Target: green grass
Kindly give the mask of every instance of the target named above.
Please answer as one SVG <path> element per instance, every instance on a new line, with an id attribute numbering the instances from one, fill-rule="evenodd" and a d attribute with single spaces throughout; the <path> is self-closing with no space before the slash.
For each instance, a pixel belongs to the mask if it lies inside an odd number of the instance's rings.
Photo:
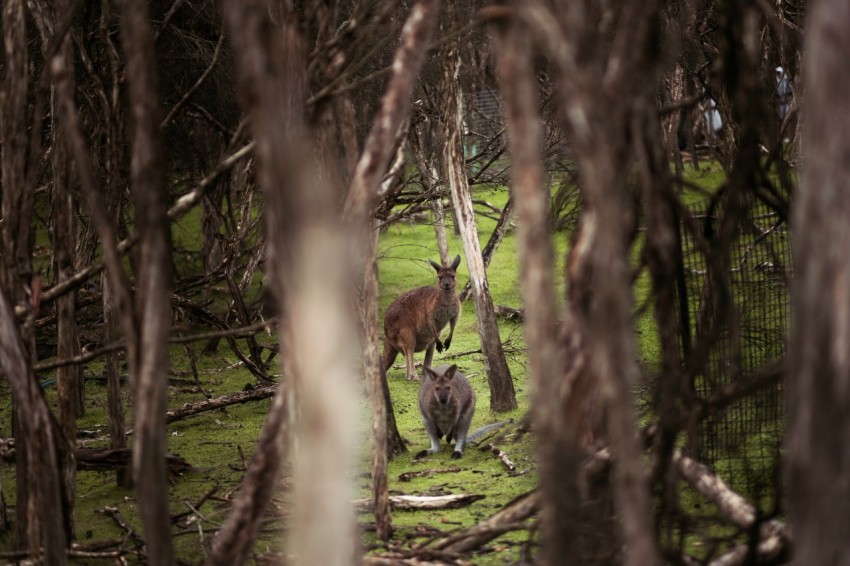
<path id="1" fill-rule="evenodd" d="M 408 443 L 409 452 L 389 463 L 390 492 L 411 494 L 464 493 L 485 495 L 483 499 L 463 509 L 440 511 L 393 512 L 396 542 L 424 541 L 417 528 L 425 525 L 446 532 L 471 525 L 490 515 L 518 495 L 535 487 L 537 480 L 533 436 L 508 434 L 500 443 L 522 474 L 509 474 L 491 454 L 469 445 L 460 461 L 450 459 L 450 449 L 416 462 L 411 456 L 429 445 L 417 406 L 419 383 L 406 380 L 401 356 L 388 374 L 396 418 L 401 433 Z M 235 406 L 173 423 L 168 428 L 168 449 L 194 465 L 194 471 L 172 479 L 170 513 L 184 512 L 211 486 L 218 486 L 217 496 L 228 498 L 243 477 L 243 465 L 249 461 L 269 406 L 268 400 Z M 529 384 L 522 325 L 500 320 L 500 331 L 520 407 L 503 415 L 489 411 L 489 391 L 477 331 L 474 301 L 466 302 L 449 351 L 435 354 L 434 364 L 455 363 L 468 376 L 478 398 L 472 429 L 509 418 L 518 421 L 529 409 Z M 435 273 L 427 260 L 439 260 L 432 226 L 427 223 L 398 223 L 387 228 L 379 239 L 380 318 L 397 295 L 418 286 L 435 284 Z M 82 472 L 78 473 L 77 536 L 80 543 L 119 538 L 124 534 L 101 511 L 105 505 L 117 506 L 126 520 L 141 532 L 133 491 L 115 487 L 113 472 Z M 510 230 L 491 261 L 487 274 L 494 304 L 522 308 L 518 249 L 515 234 Z M 240 390 L 255 379 L 237 364 L 224 343 L 214 355 L 202 355 L 198 344 L 198 368 L 204 391 L 215 396 Z M 659 345 L 650 297 L 650 282 L 644 269 L 635 282 L 636 337 L 641 366 L 649 373 L 657 367 Z M 106 390 L 103 382 L 92 381 L 87 383 L 87 411 L 78 428 L 98 431 L 98 439 L 89 446 L 105 448 Z M 198 266 L 200 222 L 195 212 L 184 217 L 172 230 L 175 243 L 186 255 L 178 259 L 187 273 Z M 203 398 L 188 382 L 188 357 L 183 346 L 172 348 L 173 383 L 169 388 L 169 406 L 174 407 Z M 492 552 L 475 557 L 474 563 L 483 565 L 513 563 L 519 559 L 518 545 L 530 535 L 523 531 L 503 536 L 489 546 Z M 185 533 L 174 538 L 179 558 L 196 563 L 203 556 L 196 525 L 187 525 Z M 557 291 L 560 309 L 565 293 L 564 268 L 570 233 L 560 232 L 554 235 Z M 722 184 L 722 169 L 704 162 L 699 173 L 686 168 L 690 180 L 713 192 Z M 370 408 L 365 395 L 360 399 L 361 472 L 368 472 Z M 202 506 L 203 528 L 212 529 L 224 519 L 230 503 L 213 499 Z M 258 553 L 282 548 L 275 520 L 261 534 L 256 549 Z M 458 465 L 461 471 L 400 482 L 398 476 L 405 472 Z M 509 196 L 504 188 L 478 188 L 474 197 L 502 207 Z M 6 502 L 14 505 L 14 466 L 4 463 L 1 471 Z M 495 225 L 495 220 L 478 214 L 479 240 L 483 248 Z M 0 402 L 0 435 L 10 436 L 8 402 Z M 450 254 L 465 257 L 460 241 L 448 226 Z M 362 475 L 356 478 L 357 497 L 370 497 L 369 479 Z M 228 303 L 226 288 L 212 292 L 218 310 Z M 364 547 L 371 550 L 379 547 L 373 533 L 364 533 Z M 458 288 L 468 280 L 465 260 L 458 269 Z M 683 505 L 696 505 L 698 497 L 683 491 Z M 56 410 L 55 387 L 45 389 L 52 409 Z M 100 375 L 102 363 L 88 364 L 87 373 Z M 0 399 L 9 399 L 8 385 L 0 381 Z M 686 193 L 684 200 L 698 202 L 706 196 Z M 360 514 L 359 521 L 366 525 L 374 520 L 370 514 Z M 0 535 L 0 547 L 9 545 L 10 533 Z M 286 508 L 286 492 L 273 505 Z M 277 338 L 259 335 L 260 341 L 273 342 Z M 633 247 L 636 267 L 639 247 Z M 276 360 L 270 371 L 280 371 Z M 415 361 L 421 362 L 425 354 L 419 353 Z"/>

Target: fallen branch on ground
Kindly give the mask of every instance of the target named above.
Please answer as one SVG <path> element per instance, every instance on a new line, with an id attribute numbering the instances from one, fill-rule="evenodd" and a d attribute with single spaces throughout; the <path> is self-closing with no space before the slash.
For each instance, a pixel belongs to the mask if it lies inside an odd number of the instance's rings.
<path id="1" fill-rule="evenodd" d="M 462 471 L 460 467 L 451 467 L 449 468 L 438 468 L 407 472 L 406 472 L 399 475 L 398 480 L 402 482 L 407 482 L 414 478 L 419 477 L 431 476 L 431 475 L 443 473 L 454 473 Z"/>
<path id="2" fill-rule="evenodd" d="M 500 460 L 507 470 L 511 472 L 516 471 L 516 466 L 510 459 L 507 454 L 495 445 L 491 443 L 486 446 L 483 450 L 487 450 L 491 452 L 496 458 Z"/>
<path id="3" fill-rule="evenodd" d="M 453 509 L 467 506 L 476 501 L 483 499 L 486 496 L 480 495 L 456 494 L 450 495 L 432 496 L 392 495 L 389 497 L 391 508 L 399 510 L 423 510 L 446 509 Z M 371 512 L 373 503 L 371 498 L 367 499 L 354 500 L 354 506 L 358 511 L 367 512 Z"/>
<path id="4" fill-rule="evenodd" d="M 253 388 L 248 390 L 210 399 L 206 399 L 191 403 L 187 403 L 178 408 L 167 411 L 166 416 L 166 423 L 170 423 L 203 412 L 217 409 L 236 404 L 265 399 L 273 396 L 277 388 L 277 384 Z M 132 433 L 129 430 L 127 434 Z"/>
<path id="5" fill-rule="evenodd" d="M 496 513 L 480 523 L 442 539 L 436 541 L 430 548 L 457 553 L 466 553 L 479 548 L 488 542 L 509 531 L 524 528 L 523 521 L 536 514 L 540 506 L 540 496 L 539 491 L 533 490 L 517 497 Z"/>
<path id="6" fill-rule="evenodd" d="M 504 318 L 508 320 L 515 320 L 519 322 L 524 322 L 524 310 L 506 306 L 500 305 L 495 305 L 495 314 Z"/>

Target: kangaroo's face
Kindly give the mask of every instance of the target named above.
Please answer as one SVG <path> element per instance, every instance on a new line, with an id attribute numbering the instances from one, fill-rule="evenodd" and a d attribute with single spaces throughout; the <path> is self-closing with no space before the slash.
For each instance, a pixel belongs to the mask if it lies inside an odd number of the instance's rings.
<path id="1" fill-rule="evenodd" d="M 434 394 L 438 401 L 442 405 L 448 405 L 452 395 L 452 380 L 443 375 L 435 379 L 434 386 Z"/>
<path id="2" fill-rule="evenodd" d="M 441 290 L 452 290 L 456 288 L 456 276 L 455 271 L 448 269 L 441 269 L 438 273 L 438 285 Z"/>
<path id="3" fill-rule="evenodd" d="M 444 406 L 449 404 L 452 399 L 453 387 L 455 373 L 457 369 L 457 365 L 452 365 L 441 374 L 429 369 L 425 370 L 432 382 L 432 391 L 439 404 Z"/>
<path id="4" fill-rule="evenodd" d="M 437 273 L 438 281 L 438 288 L 445 291 L 455 290 L 456 286 L 456 270 L 460 262 L 460 256 L 457 256 L 450 266 L 444 267 L 433 261 L 429 260 L 430 263 Z"/>

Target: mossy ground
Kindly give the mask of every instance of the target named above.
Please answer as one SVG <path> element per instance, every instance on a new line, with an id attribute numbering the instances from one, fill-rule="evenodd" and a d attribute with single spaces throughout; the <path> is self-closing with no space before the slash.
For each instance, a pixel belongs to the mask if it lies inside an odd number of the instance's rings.
<path id="1" fill-rule="evenodd" d="M 396 542 L 412 544 L 431 527 L 446 532 L 471 525 L 492 514 L 518 495 L 534 488 L 537 482 L 533 436 L 509 434 L 499 442 L 521 472 L 511 474 L 490 454 L 471 445 L 460 460 L 452 460 L 450 449 L 416 462 L 411 457 L 428 444 L 417 406 L 419 383 L 406 381 L 401 356 L 388 375 L 398 426 L 411 451 L 393 460 L 388 467 L 391 493 L 420 494 L 466 493 L 486 496 L 462 510 L 393 512 Z M 172 423 L 168 428 L 168 449 L 190 463 L 195 470 L 173 478 L 170 494 L 172 514 L 184 512 L 212 487 L 217 486 L 215 497 L 200 508 L 201 521 L 186 525 L 174 539 L 179 558 L 192 564 L 201 560 L 213 532 L 225 517 L 229 505 L 223 500 L 237 488 L 252 453 L 269 406 L 268 400 L 237 405 Z M 529 409 L 529 384 L 522 325 L 500 319 L 500 331 L 520 407 L 509 413 L 494 414 L 489 408 L 489 392 L 476 328 L 475 303 L 468 299 L 449 351 L 435 355 L 434 363 L 456 363 L 469 378 L 477 394 L 477 408 L 471 429 L 510 418 L 519 421 Z M 436 276 L 426 260 L 439 260 L 432 227 L 429 223 L 398 223 L 382 232 L 379 244 L 380 317 L 394 298 L 413 287 L 433 284 Z M 81 543 L 125 537 L 112 519 L 99 512 L 107 505 L 117 507 L 127 522 L 141 532 L 133 491 L 115 487 L 114 473 L 81 471 L 77 478 L 76 537 Z M 517 242 L 513 231 L 509 231 L 487 270 L 493 303 L 518 308 L 522 307 Z M 255 381 L 223 344 L 215 355 L 202 355 L 198 345 L 198 368 L 204 393 L 215 396 L 234 392 Z M 641 365 L 651 373 L 658 360 L 658 341 L 651 305 L 647 306 L 650 284 L 644 270 L 635 281 L 637 343 Z M 97 432 L 86 446 L 106 447 L 106 389 L 103 381 L 87 381 L 86 414 L 79 422 L 79 429 Z M 188 356 L 184 346 L 172 348 L 172 382 L 168 393 L 171 408 L 203 397 L 191 381 Z M 528 531 L 519 531 L 494 540 L 487 552 L 473 559 L 477 565 L 517 563 L 521 544 L 531 536 Z M 286 511 L 286 489 L 275 499 L 255 550 L 257 554 L 280 550 L 283 528 L 274 510 Z M 198 255 L 190 250 L 199 245 L 197 215 L 189 215 L 175 229 L 175 241 L 188 251 L 178 264 L 187 271 L 198 264 Z M 356 478 L 357 497 L 369 497 L 368 433 L 369 405 L 364 395 L 361 401 L 362 474 Z M 564 296 L 564 270 L 569 234 L 561 231 L 554 236 L 559 302 Z M 4 379 L 0 384 L 0 436 L 10 436 L 9 386 Z M 715 165 L 693 174 L 691 180 L 713 191 L 722 181 L 722 171 Z M 477 189 L 474 197 L 502 207 L 509 196 L 503 187 Z M 14 505 L 14 465 L 2 463 L 2 485 L 7 504 Z M 401 482 L 398 478 L 403 472 L 459 466 L 461 470 Z M 495 226 L 495 219 L 479 213 L 479 238 L 483 247 Z M 460 242 L 449 226 L 450 254 L 465 256 Z M 373 534 L 365 531 L 364 548 L 380 548 Z M 87 375 L 100 376 L 103 368 L 96 362 L 85 367 Z M 458 288 L 467 281 L 465 260 L 458 269 Z M 51 409 L 56 410 L 55 387 L 46 388 Z M 10 547 L 11 533 L 0 534 L 0 549 Z M 216 306 L 225 304 L 226 288 L 215 299 Z M 360 514 L 359 519 L 365 526 L 373 521 L 370 514 Z M 260 340 L 272 344 L 277 337 L 260 335 Z M 271 371 L 279 374 L 279 364 L 271 363 Z M 651 404 L 652 399 L 641 399 L 641 405 Z"/>

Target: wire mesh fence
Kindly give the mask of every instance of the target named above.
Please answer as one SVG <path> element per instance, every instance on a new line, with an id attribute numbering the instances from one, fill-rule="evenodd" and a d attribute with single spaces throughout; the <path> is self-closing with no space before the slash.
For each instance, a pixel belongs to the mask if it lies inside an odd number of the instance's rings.
<path id="1" fill-rule="evenodd" d="M 679 305 L 688 309 L 682 338 L 690 343 L 707 345 L 706 363 L 693 376 L 694 389 L 699 398 L 706 399 L 721 388 L 738 380 L 747 379 L 751 372 L 768 362 L 782 357 L 785 353 L 789 326 L 789 289 L 791 258 L 790 236 L 787 223 L 762 201 L 750 202 L 749 214 L 738 230 L 722 273 L 711 273 L 714 250 L 701 249 L 690 231 L 682 230 L 682 267 L 685 296 Z M 783 432 L 784 408 L 781 384 L 764 388 L 744 397 L 701 424 L 696 438 L 692 438 L 690 450 L 695 457 L 711 466 L 735 490 L 762 505 L 779 504 L 775 495 L 781 492 L 780 446 Z M 717 225 L 718 219 L 708 206 L 701 206 L 692 217 L 700 231 Z M 713 310 L 709 302 L 727 297 L 719 309 Z"/>

